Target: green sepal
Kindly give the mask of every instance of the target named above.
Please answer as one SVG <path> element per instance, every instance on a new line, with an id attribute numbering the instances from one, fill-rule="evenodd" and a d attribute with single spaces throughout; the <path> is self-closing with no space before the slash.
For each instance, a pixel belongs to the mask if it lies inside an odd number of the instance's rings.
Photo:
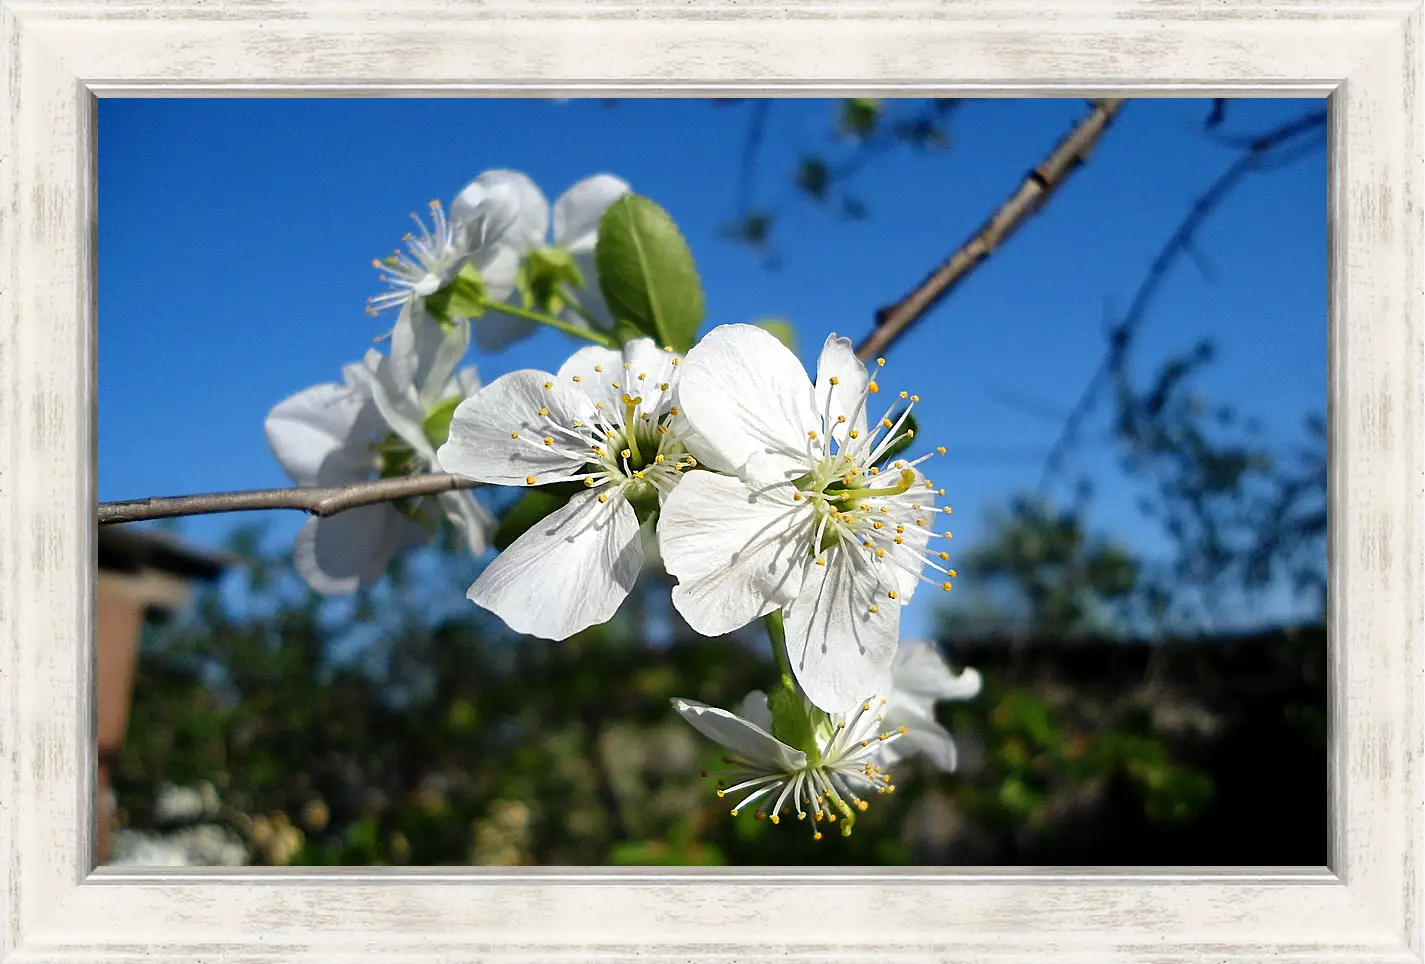
<path id="1" fill-rule="evenodd" d="M 441 326 L 446 333 L 460 320 L 480 317 L 484 310 L 486 287 L 483 279 L 473 266 L 466 264 L 450 283 L 425 298 L 425 309 Z"/>
<path id="2" fill-rule="evenodd" d="M 546 247 L 533 249 L 523 261 L 516 276 L 516 285 L 521 294 L 525 307 L 558 317 L 568 305 L 564 293 L 566 287 L 578 291 L 584 289 L 585 281 L 583 274 L 567 250 L 561 247 Z"/>

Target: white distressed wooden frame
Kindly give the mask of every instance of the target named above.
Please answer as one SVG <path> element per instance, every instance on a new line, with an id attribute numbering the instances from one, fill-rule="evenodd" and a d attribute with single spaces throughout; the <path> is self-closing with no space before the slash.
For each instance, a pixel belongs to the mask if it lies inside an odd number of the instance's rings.
<path id="1" fill-rule="evenodd" d="M 1421 1 L 1090 0 L 668 1 L 600 0 L 245 0 L 0 0 L 4 63 L 0 155 L 4 207 L 0 254 L 0 902 L 0 961 L 404 962 L 561 960 L 817 961 L 1422 961 L 1425 788 L 1422 661 L 1422 176 Z M 113 95 L 685 94 L 731 92 L 779 94 L 893 93 L 1330 95 L 1331 618 L 1330 870 L 1121 871 L 789 870 L 625 871 L 93 872 L 94 722 L 95 96 Z"/>

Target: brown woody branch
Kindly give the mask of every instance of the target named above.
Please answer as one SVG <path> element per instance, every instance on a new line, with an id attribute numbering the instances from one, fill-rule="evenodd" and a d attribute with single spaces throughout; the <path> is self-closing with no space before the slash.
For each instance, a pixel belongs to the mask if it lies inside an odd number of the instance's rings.
<path id="1" fill-rule="evenodd" d="M 450 474 L 429 474 L 383 479 L 344 486 L 287 488 L 238 491 L 185 496 L 163 497 L 99 504 L 97 521 L 102 525 L 206 514 L 273 509 L 296 509 L 320 517 L 367 505 L 476 487 L 479 483 Z"/>
<path id="2" fill-rule="evenodd" d="M 1073 171 L 1084 162 L 1115 116 L 1125 104 L 1124 99 L 1100 99 L 1092 102 L 1091 110 L 1025 179 L 1016 190 L 967 241 L 901 300 L 877 311 L 875 327 L 857 347 L 857 355 L 864 360 L 878 356 L 986 259 L 1032 215 L 1042 208 Z"/>

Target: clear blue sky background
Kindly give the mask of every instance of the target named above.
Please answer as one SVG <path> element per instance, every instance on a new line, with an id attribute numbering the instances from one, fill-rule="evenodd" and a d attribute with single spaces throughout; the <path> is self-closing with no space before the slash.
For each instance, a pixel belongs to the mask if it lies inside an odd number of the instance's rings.
<path id="1" fill-rule="evenodd" d="M 596 172 L 614 172 L 670 210 L 689 240 L 705 283 L 709 325 L 777 315 L 794 322 L 808 363 L 829 331 L 859 338 L 879 306 L 898 297 L 974 229 L 1085 109 L 1082 100 L 986 100 L 967 103 L 948 120 L 953 144 L 941 153 L 889 152 L 865 168 L 852 184 L 872 210 L 865 221 L 845 222 L 803 200 L 781 206 L 776 238 L 784 266 L 768 272 L 753 251 L 722 239 L 717 227 L 733 215 L 748 107 L 665 100 L 560 103 L 520 100 L 103 100 L 99 101 L 99 499 L 104 500 L 288 484 L 264 442 L 263 419 L 275 402 L 313 383 L 334 380 L 392 321 L 364 316 L 363 299 L 379 290 L 370 259 L 389 252 L 428 199 L 447 201 L 477 173 L 495 167 L 523 169 L 553 198 L 576 180 Z M 1234 152 L 1202 136 L 1207 101 L 1139 100 L 1129 105 L 1090 161 L 1042 213 L 890 352 L 883 384 L 920 393 L 922 436 L 951 450 L 933 474 L 955 509 L 955 545 L 966 549 L 984 529 L 985 511 L 1036 483 L 1047 446 L 1103 354 L 1105 312 L 1125 306 L 1155 253 L 1201 191 L 1233 160 Z M 1319 151 L 1293 166 L 1248 180 L 1199 235 L 1211 278 L 1184 261 L 1169 279 L 1138 345 L 1139 372 L 1208 335 L 1217 341 L 1221 357 L 1201 383 L 1207 393 L 1260 417 L 1273 438 L 1295 438 L 1304 415 L 1326 409 L 1326 161 Z M 834 146 L 831 101 L 781 101 L 772 108 L 756 186 L 759 201 L 785 200 L 798 155 Z M 1161 544 L 1120 480 L 1100 416 L 1073 465 L 1101 481 L 1090 520 L 1097 529 L 1149 550 Z M 575 345 L 550 332 L 501 355 L 473 358 L 486 381 L 519 367 L 555 368 Z M 1225 124 L 1231 130 L 1259 130 L 1315 107 L 1302 100 L 1234 101 Z M 186 520 L 187 537 L 214 544 L 248 515 Z M 296 513 L 274 513 L 273 534 L 289 538 L 303 521 Z M 906 631 L 924 629 L 932 592 L 913 603 Z"/>

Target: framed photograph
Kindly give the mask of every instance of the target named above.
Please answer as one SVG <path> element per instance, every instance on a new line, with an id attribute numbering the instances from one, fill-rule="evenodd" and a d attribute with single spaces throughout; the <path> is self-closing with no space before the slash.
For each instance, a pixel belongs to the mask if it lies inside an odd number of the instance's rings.
<path id="1" fill-rule="evenodd" d="M 0 961 L 1027 961 L 1425 961 L 1425 527 L 1425 171 L 1421 0 L 1206 4 L 1166 0 L 840 3 L 235 0 L 4 0 L 0 252 Z"/>

